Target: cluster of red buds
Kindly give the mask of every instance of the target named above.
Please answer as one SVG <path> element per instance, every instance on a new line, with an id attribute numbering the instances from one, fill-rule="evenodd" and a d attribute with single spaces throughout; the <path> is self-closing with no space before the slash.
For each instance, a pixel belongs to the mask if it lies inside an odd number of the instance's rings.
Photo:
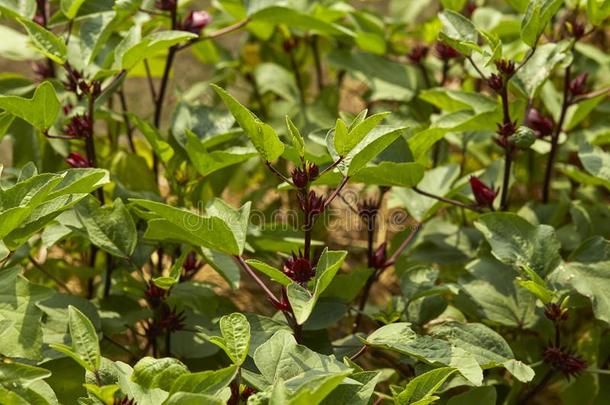
<path id="1" fill-rule="evenodd" d="M 498 136 L 495 141 L 499 146 L 507 150 L 512 149 L 514 145 L 510 142 L 510 136 L 514 134 L 517 130 L 517 122 L 497 123 L 497 132 Z"/>
<path id="2" fill-rule="evenodd" d="M 155 3 L 155 7 L 160 10 L 172 12 L 176 10 L 177 4 L 177 0 L 156 0 Z"/>
<path id="3" fill-rule="evenodd" d="M 125 396 L 124 396 L 120 398 L 114 398 L 113 403 L 113 405 L 136 405 L 135 399 L 129 399 L 129 397 Z"/>
<path id="4" fill-rule="evenodd" d="M 287 292 L 286 288 L 282 285 L 280 298 L 278 302 L 274 302 L 272 303 L 275 308 L 279 311 L 284 312 L 291 312 L 292 310 L 290 303 L 287 296 Z"/>
<path id="5" fill-rule="evenodd" d="M 155 284 L 153 282 L 149 282 L 146 289 L 144 293 L 146 300 L 149 306 L 153 309 L 159 308 L 164 302 L 168 294 L 168 291 L 159 287 Z"/>
<path id="6" fill-rule="evenodd" d="M 554 125 L 552 119 L 548 117 L 543 115 L 536 108 L 531 108 L 528 113 L 527 120 L 528 126 L 534 130 L 538 138 L 541 138 L 551 134 L 553 130 Z"/>
<path id="7" fill-rule="evenodd" d="M 461 56 L 460 52 L 459 52 L 450 46 L 442 42 L 437 42 L 435 46 L 435 52 L 439 59 L 444 61 L 448 61 L 457 57 Z"/>
<path id="8" fill-rule="evenodd" d="M 364 222 L 368 224 L 372 223 L 378 214 L 378 210 L 377 201 L 371 198 L 372 199 L 364 199 L 362 202 L 358 203 L 358 215 Z"/>
<path id="9" fill-rule="evenodd" d="M 387 243 L 383 242 L 375 251 L 372 256 L 370 265 L 375 269 L 380 270 L 386 267 L 387 259 Z"/>
<path id="10" fill-rule="evenodd" d="M 318 166 L 313 163 L 304 163 L 302 167 L 298 167 L 292 170 L 291 175 L 293 184 L 300 189 L 306 188 L 309 183 L 317 178 L 319 174 L 319 170 Z"/>
<path id="11" fill-rule="evenodd" d="M 165 333 L 183 330 L 186 326 L 186 316 L 184 311 L 179 311 L 175 308 L 172 308 L 165 304 L 161 305 L 157 316 L 150 320 L 148 320 L 145 326 L 145 333 L 149 338 L 153 339 Z"/>
<path id="12" fill-rule="evenodd" d="M 462 14 L 469 18 L 471 17 L 474 12 L 477 8 L 477 7 L 476 3 L 472 1 L 468 1 L 465 5 L 463 9 Z"/>
<path id="13" fill-rule="evenodd" d="M 299 251 L 298 254 L 292 253 L 292 257 L 284 262 L 283 269 L 283 273 L 291 279 L 296 282 L 301 284 L 305 284 L 315 276 L 315 269 L 313 265 L 309 259 L 305 257 L 301 251 Z"/>
<path id="14" fill-rule="evenodd" d="M 291 36 L 283 41 L 282 46 L 285 53 L 290 53 L 298 46 L 299 40 L 297 37 Z"/>
<path id="15" fill-rule="evenodd" d="M 66 163 L 73 168 L 87 168 L 92 167 L 92 165 L 90 161 L 79 153 L 77 152 L 71 152 L 65 160 Z"/>
<path id="16" fill-rule="evenodd" d="M 248 398 L 253 395 L 257 391 L 252 387 L 246 385 L 240 393 L 240 386 L 237 384 L 231 384 L 230 388 L 231 390 L 231 398 L 227 401 L 227 405 L 237 405 L 240 403 L 240 399 L 243 403 L 247 403 Z"/>
<path id="17" fill-rule="evenodd" d="M 513 76 L 516 71 L 515 63 L 511 60 L 501 59 L 495 62 L 498 73 L 491 74 L 487 81 L 488 86 L 496 92 L 499 93 L 504 89 L 509 79 Z"/>
<path id="18" fill-rule="evenodd" d="M 301 209 L 307 216 L 312 217 L 320 214 L 324 211 L 325 207 L 325 200 L 323 196 L 319 196 L 312 190 L 306 195 L 298 194 L 299 205 Z"/>
<path id="19" fill-rule="evenodd" d="M 572 80 L 570 82 L 568 88 L 569 91 L 572 96 L 577 96 L 585 94 L 587 91 L 587 83 L 588 73 L 582 73 L 577 76 Z"/>
<path id="20" fill-rule="evenodd" d="M 408 59 L 413 63 L 416 64 L 420 64 L 426 57 L 429 51 L 429 47 L 422 45 L 417 45 L 411 49 L 407 55 Z"/>
<path id="21" fill-rule="evenodd" d="M 472 175 L 469 180 L 472 192 L 479 207 L 493 209 L 493 203 L 498 194 L 499 189 L 495 190 L 487 185 L 478 178 Z"/>
<path id="22" fill-rule="evenodd" d="M 66 71 L 66 79 L 64 82 L 64 86 L 67 90 L 76 94 L 80 99 L 84 93 L 85 94 L 97 97 L 101 92 L 101 82 L 98 80 L 93 80 L 89 82 L 85 79 L 82 72 L 72 67 L 70 64 L 66 63 L 64 67 Z"/>
<path id="23" fill-rule="evenodd" d="M 189 280 L 193 278 L 195 274 L 199 271 L 204 264 L 202 261 L 197 261 L 197 257 L 195 252 L 190 252 L 186 257 L 182 267 L 183 267 L 183 273 L 181 276 L 181 281 Z"/>
<path id="24" fill-rule="evenodd" d="M 91 117 L 86 114 L 81 115 L 76 115 L 71 118 L 69 122 L 65 127 L 64 131 L 66 135 L 75 138 L 83 138 L 81 139 L 90 138 L 93 134 L 93 123 Z"/>
<path id="25" fill-rule="evenodd" d="M 566 22 L 565 25 L 566 31 L 574 38 L 578 40 L 578 39 L 582 38 L 585 34 L 585 24 L 580 23 L 575 20 L 571 20 L 573 21 Z"/>
<path id="26" fill-rule="evenodd" d="M 502 59 L 497 60 L 495 63 L 499 73 L 508 78 L 515 74 L 516 69 L 514 61 L 510 60 Z"/>
<path id="27" fill-rule="evenodd" d="M 579 356 L 563 347 L 550 346 L 543 351 L 543 361 L 556 371 L 561 373 L 568 379 L 578 376 L 581 373 L 588 367 L 587 362 Z"/>
<path id="28" fill-rule="evenodd" d="M 562 308 L 560 304 L 556 303 L 550 303 L 545 306 L 544 313 L 547 318 L 548 319 L 554 322 L 560 322 L 564 321 L 568 319 L 568 313 L 567 308 Z"/>
<path id="29" fill-rule="evenodd" d="M 46 25 L 46 19 L 45 15 L 47 15 L 48 8 L 46 0 L 36 0 L 36 6 L 37 4 L 36 12 L 32 20 L 39 25 L 45 27 Z"/>
<path id="30" fill-rule="evenodd" d="M 190 11 L 180 25 L 181 30 L 190 32 L 199 35 L 204 28 L 212 22 L 212 18 L 208 12 L 204 11 Z"/>

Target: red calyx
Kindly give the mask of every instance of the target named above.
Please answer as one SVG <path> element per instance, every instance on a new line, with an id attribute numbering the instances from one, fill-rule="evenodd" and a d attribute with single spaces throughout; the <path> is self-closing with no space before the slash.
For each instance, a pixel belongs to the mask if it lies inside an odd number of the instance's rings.
<path id="1" fill-rule="evenodd" d="M 562 373 L 568 379 L 575 377 L 584 371 L 587 367 L 587 362 L 583 359 L 564 348 L 552 346 L 545 349 L 543 353 L 543 361 L 551 366 L 555 370 Z"/>
<path id="2" fill-rule="evenodd" d="M 533 108 L 528 111 L 527 122 L 529 127 L 533 129 L 538 137 L 543 137 L 548 135 L 552 133 L 554 124 L 552 120 L 549 117 L 542 115 L 537 109 Z"/>
<path id="3" fill-rule="evenodd" d="M 493 208 L 493 203 L 495 199 L 498 194 L 498 190 L 494 190 L 488 186 L 475 176 L 471 176 L 469 182 L 474 196 L 476 201 L 479 206 L 484 207 Z"/>
<path id="4" fill-rule="evenodd" d="M 181 29 L 195 34 L 199 35 L 202 30 L 212 21 L 212 18 L 208 12 L 204 11 L 190 11 L 185 18 L 181 25 Z"/>
<path id="5" fill-rule="evenodd" d="M 315 270 L 312 264 L 308 258 L 305 258 L 301 252 L 297 253 L 299 254 L 292 253 L 292 257 L 284 262 L 283 271 L 286 275 L 294 281 L 302 284 L 306 283 L 315 276 Z"/>
<path id="6" fill-rule="evenodd" d="M 442 60 L 447 61 L 451 59 L 459 57 L 461 54 L 456 50 L 450 46 L 442 42 L 438 42 L 435 46 L 435 51 L 437 56 Z"/>
<path id="7" fill-rule="evenodd" d="M 376 269 L 382 269 L 384 268 L 387 261 L 387 246 L 386 242 L 384 242 L 378 247 L 374 253 L 372 258 L 371 259 L 371 266 Z"/>
<path id="8" fill-rule="evenodd" d="M 586 93 L 587 89 L 586 82 L 588 77 L 588 73 L 582 73 L 572 80 L 569 84 L 568 88 L 570 92 L 573 96 L 578 96 Z"/>
<path id="9" fill-rule="evenodd" d="M 427 46 L 421 45 L 417 45 L 411 49 L 407 56 L 411 62 L 417 64 L 421 63 L 424 58 L 428 55 L 429 49 Z"/>
<path id="10" fill-rule="evenodd" d="M 73 168 L 87 168 L 92 167 L 92 166 L 88 159 L 83 156 L 79 153 L 75 152 L 71 152 L 65 160 L 65 162 Z"/>

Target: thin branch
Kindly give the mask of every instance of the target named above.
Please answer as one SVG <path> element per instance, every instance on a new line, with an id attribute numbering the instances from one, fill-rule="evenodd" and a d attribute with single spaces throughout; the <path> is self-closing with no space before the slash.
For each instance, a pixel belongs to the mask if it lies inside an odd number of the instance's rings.
<path id="1" fill-rule="evenodd" d="M 534 54 L 537 48 L 535 45 L 534 47 L 532 47 L 530 52 L 529 53 L 520 63 L 516 68 L 513 74 L 513 76 L 529 61 Z"/>
<path id="2" fill-rule="evenodd" d="M 321 62 L 320 54 L 319 49 L 319 39 L 318 35 L 313 35 L 311 38 L 311 44 L 314 60 L 316 76 L 316 80 L 318 91 L 321 92 L 324 86 L 323 70 Z"/>
<path id="3" fill-rule="evenodd" d="M 324 204 L 324 208 L 326 208 L 336 197 L 341 191 L 347 183 L 349 179 L 349 176 L 345 176 L 342 181 L 329 196 L 325 201 Z"/>
<path id="4" fill-rule="evenodd" d="M 344 157 L 340 157 L 337 160 L 320 172 L 318 177 L 320 177 L 326 173 L 333 170 L 336 167 L 343 161 Z"/>
<path id="5" fill-rule="evenodd" d="M 471 210 L 477 212 L 482 212 L 481 208 L 475 205 L 471 205 L 465 204 L 459 201 L 452 199 L 436 195 L 420 189 L 417 187 L 413 187 L 412 189 L 419 194 L 447 203 L 452 205 Z"/>
<path id="6" fill-rule="evenodd" d="M 280 305 L 280 302 L 275 295 L 265 284 L 260 278 L 250 267 L 243 259 L 241 256 L 235 255 L 234 257 L 240 265 L 254 280 L 259 286 L 266 294 L 274 306 Z"/>
<path id="7" fill-rule="evenodd" d="M 576 97 L 573 98 L 570 103 L 571 105 L 579 103 L 583 101 L 595 98 L 602 95 L 610 94 L 610 87 L 606 87 L 608 88 L 605 88 L 590 92 L 586 94 Z"/>
<path id="8" fill-rule="evenodd" d="M 155 100 L 157 99 L 156 91 L 155 88 L 151 72 L 149 64 L 147 59 L 144 59 L 144 65 L 146 73 L 147 79 L 148 84 L 152 99 Z"/>
<path id="9" fill-rule="evenodd" d="M 474 68 L 480 76 L 484 81 L 487 81 L 487 77 L 484 74 L 474 62 L 470 56 L 467 56 L 466 58 Z"/>
<path id="10" fill-rule="evenodd" d="M 189 47 L 201 41 L 210 39 L 214 39 L 238 30 L 246 25 L 250 22 L 249 18 L 244 19 L 238 22 L 223 28 L 215 31 L 209 34 L 201 36 L 190 41 L 183 45 L 177 47 L 177 50 L 180 51 Z"/>
<path id="11" fill-rule="evenodd" d="M 33 266 L 52 280 L 67 292 L 71 294 L 73 294 L 73 293 L 70 289 L 64 282 L 48 271 L 30 255 L 28 257 L 29 261 L 33 264 Z"/>
<path id="12" fill-rule="evenodd" d="M 416 223 L 410 233 L 407 237 L 396 250 L 387 260 L 384 265 L 384 269 L 393 265 L 394 265 L 397 259 L 408 246 L 414 238 L 420 229 L 422 224 L 420 223 Z"/>
<path id="13" fill-rule="evenodd" d="M 278 176 L 281 180 L 290 184 L 293 185 L 292 181 L 286 176 L 283 174 L 268 161 L 266 161 L 265 164 L 272 172 Z"/>
<path id="14" fill-rule="evenodd" d="M 136 153 L 135 145 L 133 139 L 133 127 L 131 124 L 128 114 L 128 109 L 126 100 L 125 95 L 123 89 L 122 89 L 117 92 L 119 97 L 119 99 L 121 106 L 123 118 L 126 126 L 127 132 L 126 132 L 131 151 L 134 153 Z"/>
<path id="15" fill-rule="evenodd" d="M 349 357 L 350 361 L 354 361 L 355 360 L 367 351 L 368 347 L 367 345 L 363 345 L 356 353 Z"/>

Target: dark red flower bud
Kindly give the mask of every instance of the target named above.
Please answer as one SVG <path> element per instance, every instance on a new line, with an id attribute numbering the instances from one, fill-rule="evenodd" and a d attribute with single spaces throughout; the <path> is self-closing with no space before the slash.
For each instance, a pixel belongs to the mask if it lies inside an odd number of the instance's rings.
<path id="1" fill-rule="evenodd" d="M 585 25 L 573 20 L 574 21 L 566 22 L 566 29 L 575 39 L 579 39 L 583 37 L 585 34 Z"/>
<path id="2" fill-rule="evenodd" d="M 582 73 L 572 80 L 569 84 L 569 89 L 570 93 L 574 96 L 578 96 L 586 93 L 587 89 L 586 82 L 588 77 L 588 73 Z"/>
<path id="3" fill-rule="evenodd" d="M 92 167 L 92 166 L 88 159 L 87 159 L 79 153 L 75 152 L 71 152 L 67 158 L 66 157 L 65 162 L 69 165 L 74 168 L 87 168 Z"/>
<path id="4" fill-rule="evenodd" d="M 100 95 L 102 90 L 101 87 L 101 82 L 98 80 L 93 80 L 90 87 L 91 91 L 91 94 L 95 97 L 99 96 Z"/>
<path id="5" fill-rule="evenodd" d="M 309 180 L 308 178 L 308 174 L 303 169 L 299 168 L 295 168 L 291 173 L 292 181 L 296 188 L 305 188 L 308 184 Z"/>
<path id="6" fill-rule="evenodd" d="M 175 0 L 159 0 L 155 1 L 155 7 L 160 10 L 167 11 L 173 11 L 175 10 L 177 5 L 177 1 Z"/>
<path id="7" fill-rule="evenodd" d="M 517 129 L 517 125 L 516 120 L 515 122 L 501 123 L 503 124 L 497 123 L 497 129 L 498 127 L 497 133 L 500 137 L 505 138 L 509 137 L 509 136 L 514 134 Z"/>
<path id="8" fill-rule="evenodd" d="M 145 298 L 151 308 L 158 308 L 167 296 L 168 291 L 159 287 L 155 284 L 153 282 L 149 282 L 145 291 L 144 292 Z"/>
<path id="9" fill-rule="evenodd" d="M 461 54 L 456 50 L 450 46 L 442 42 L 438 42 L 435 46 L 435 50 L 436 54 L 439 58 L 440 59 L 446 61 L 450 60 L 450 59 L 459 57 Z"/>
<path id="10" fill-rule="evenodd" d="M 274 301 L 273 305 L 278 311 L 287 312 L 291 311 L 291 306 L 288 299 L 287 295 L 287 291 L 285 287 L 282 286 L 281 291 L 279 302 L 275 303 Z"/>
<path id="11" fill-rule="evenodd" d="M 384 268 L 387 261 L 387 246 L 386 242 L 384 242 L 378 247 L 374 253 L 372 258 L 371 259 L 371 266 L 375 269 L 382 269 Z"/>
<path id="12" fill-rule="evenodd" d="M 292 257 L 284 262 L 283 270 L 284 274 L 290 278 L 294 281 L 302 284 L 306 283 L 315 276 L 315 270 L 312 264 L 309 259 L 304 257 L 300 250 L 298 254 L 292 253 Z"/>
<path id="13" fill-rule="evenodd" d="M 309 181 L 313 181 L 314 180 L 318 177 L 319 173 L 319 169 L 317 165 L 313 163 L 309 163 L 308 166 L 308 173 Z"/>
<path id="14" fill-rule="evenodd" d="M 429 47 L 422 45 L 417 45 L 411 49 L 407 56 L 412 63 L 417 64 L 421 63 L 421 62 L 427 55 L 429 51 Z"/>
<path id="15" fill-rule="evenodd" d="M 378 212 L 377 202 L 373 199 L 366 199 L 358 205 L 358 214 L 363 221 L 369 223 L 377 216 Z"/>
<path id="16" fill-rule="evenodd" d="M 248 386 L 246 386 L 243 390 L 241 394 L 241 397 L 242 401 L 246 402 L 249 397 L 256 393 L 256 389 L 252 387 Z"/>
<path id="17" fill-rule="evenodd" d="M 129 399 L 129 397 L 125 396 L 121 398 L 114 398 L 113 403 L 113 405 L 136 405 L 135 400 L 136 399 Z"/>
<path id="18" fill-rule="evenodd" d="M 552 133 L 553 129 L 553 122 L 550 118 L 543 115 L 535 108 L 531 108 L 528 113 L 527 119 L 527 123 L 529 127 L 533 129 L 538 137 L 543 137 L 548 135 Z"/>
<path id="19" fill-rule="evenodd" d="M 41 12 L 37 12 L 34 16 L 32 20 L 37 24 L 44 27 L 45 25 L 45 18 Z"/>
<path id="20" fill-rule="evenodd" d="M 67 136 L 78 138 L 87 138 L 93 135 L 93 124 L 91 118 L 87 115 L 74 115 L 64 130 Z"/>
<path id="21" fill-rule="evenodd" d="M 301 210 L 307 215 L 317 215 L 323 212 L 325 208 L 324 203 L 324 198 L 321 196 L 317 196 L 313 190 L 305 197 L 300 194 L 298 195 L 299 203 Z"/>
<path id="22" fill-rule="evenodd" d="M 203 265 L 204 263 L 197 260 L 196 252 L 191 252 L 187 254 L 187 255 L 183 264 L 183 268 L 184 272 L 181 276 L 181 281 L 192 279 L 194 276 Z"/>
<path id="23" fill-rule="evenodd" d="M 285 39 L 282 44 L 282 45 L 284 52 L 289 53 L 291 52 L 297 47 L 298 43 L 298 38 L 296 37 L 291 37 L 286 39 Z"/>
<path id="24" fill-rule="evenodd" d="M 567 379 L 578 376 L 581 373 L 588 367 L 587 362 L 583 359 L 564 348 L 551 346 L 545 349 L 543 353 L 543 361 L 551 366 L 554 370 L 562 373 Z"/>
<path id="25" fill-rule="evenodd" d="M 52 78 L 53 76 L 53 72 L 48 63 L 44 62 L 32 62 L 31 66 L 34 73 L 35 74 L 38 81 L 44 81 L 45 79 Z"/>
<path id="26" fill-rule="evenodd" d="M 498 190 L 494 190 L 488 186 L 475 176 L 471 176 L 469 182 L 474 196 L 477 203 L 480 207 L 484 207 L 493 208 L 493 203 L 498 193 Z"/>
<path id="27" fill-rule="evenodd" d="M 490 88 L 497 92 L 501 92 L 504 86 L 504 82 L 503 77 L 497 74 L 491 74 L 487 81 Z"/>
<path id="28" fill-rule="evenodd" d="M 477 8 L 477 5 L 473 2 L 467 2 L 467 3 L 464 7 L 462 14 L 469 18 L 471 17 L 474 12 Z"/>
<path id="29" fill-rule="evenodd" d="M 568 319 L 568 314 L 567 309 L 561 307 L 561 305 L 556 303 L 550 303 L 545 306 L 544 313 L 547 318 L 553 322 L 557 322 L 564 321 Z"/>
<path id="30" fill-rule="evenodd" d="M 181 25 L 181 29 L 195 34 L 199 35 L 203 28 L 210 24 L 212 18 L 208 12 L 204 11 L 190 11 L 185 18 Z"/>
<path id="31" fill-rule="evenodd" d="M 67 115 L 73 110 L 74 106 L 73 104 L 69 103 L 68 103 L 64 105 L 63 104 L 62 108 L 64 115 Z"/>
<path id="32" fill-rule="evenodd" d="M 64 87 L 69 91 L 76 93 L 80 86 L 81 81 L 83 81 L 83 76 L 81 72 L 73 68 L 70 64 L 66 63 L 64 67 L 66 71 L 66 79 L 64 82 Z"/>
<path id="33" fill-rule="evenodd" d="M 509 78 L 515 73 L 515 65 L 513 61 L 512 60 L 500 59 L 495 63 L 498 70 L 504 77 Z"/>
<path id="34" fill-rule="evenodd" d="M 158 325 L 162 328 L 169 332 L 172 332 L 184 329 L 186 326 L 185 322 L 186 320 L 186 316 L 184 311 L 179 311 L 166 305 L 162 305 L 160 309 L 160 313 L 159 318 Z"/>

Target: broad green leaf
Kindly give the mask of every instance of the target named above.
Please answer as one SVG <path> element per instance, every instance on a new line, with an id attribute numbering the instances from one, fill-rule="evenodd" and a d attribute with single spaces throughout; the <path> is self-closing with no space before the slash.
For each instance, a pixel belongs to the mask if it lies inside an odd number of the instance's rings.
<path id="1" fill-rule="evenodd" d="M 36 12 L 37 7 L 36 0 L 0 0 L 0 5 L 9 9 L 21 16 L 28 19 L 32 19 Z"/>
<path id="2" fill-rule="evenodd" d="M 84 369 L 90 372 L 95 372 L 100 369 L 101 359 L 101 354 L 97 334 L 95 328 L 89 319 L 81 312 L 71 305 L 69 307 L 68 324 L 72 343 L 72 347 L 61 343 L 53 343 L 48 345 L 53 349 L 67 356 L 75 361 Z"/>
<path id="3" fill-rule="evenodd" d="M 485 386 L 481 387 L 476 387 L 472 388 L 465 392 L 451 397 L 447 403 L 447 405 L 469 405 L 473 404 L 482 405 L 495 405 L 497 396 L 496 389 L 492 386 Z"/>
<path id="4" fill-rule="evenodd" d="M 222 399 L 211 395 L 190 393 L 186 392 L 178 392 L 174 394 L 164 402 L 164 405 L 198 405 L 202 404 L 211 405 L 224 405 L 227 403 Z"/>
<path id="5" fill-rule="evenodd" d="M 72 169 L 69 169 L 62 173 L 62 179 L 59 183 L 48 196 L 47 199 L 49 199 L 69 194 L 75 194 L 90 193 L 102 186 L 110 183 L 109 173 L 106 169 L 92 168 L 76 168 Z"/>
<path id="6" fill-rule="evenodd" d="M 278 6 L 274 6 L 261 9 L 253 13 L 250 17 L 253 22 L 273 24 L 283 24 L 291 27 L 295 29 L 300 29 L 315 33 L 332 36 L 354 36 L 354 33 L 348 29 L 340 25 L 327 22 L 322 19 L 317 18 L 308 14 L 303 13 L 293 8 Z"/>
<path id="7" fill-rule="evenodd" d="M 43 55 L 60 64 L 62 64 L 66 61 L 67 53 L 67 48 L 63 40 L 50 31 L 38 24 L 32 21 L 31 17 L 24 17 L 11 9 L 0 4 L 0 11 L 6 16 L 20 23 L 27 32 L 33 44 Z"/>
<path id="8" fill-rule="evenodd" d="M 406 385 L 405 389 L 398 394 L 394 399 L 396 404 L 401 405 L 416 404 L 421 404 L 421 405 L 433 402 L 438 398 L 433 395 L 451 375 L 457 371 L 455 368 L 449 367 L 444 367 L 432 370 L 422 374 L 414 378 Z"/>
<path id="9" fill-rule="evenodd" d="M 321 403 L 323 405 L 368 405 L 371 397 L 372 397 L 375 387 L 381 375 L 381 371 L 365 371 L 361 372 L 357 372 L 349 376 L 350 382 L 341 384 L 328 395 Z M 353 384 L 354 380 L 358 384 Z"/>
<path id="10" fill-rule="evenodd" d="M 28 99 L 17 96 L 12 96 L 0 95 L 0 107 L 10 113 L 21 118 L 36 128 L 42 131 L 46 131 L 54 124 L 61 107 L 54 88 L 50 82 L 46 81 L 37 87 L 32 99 Z"/>
<path id="11" fill-rule="evenodd" d="M 347 129 L 344 122 L 342 120 L 338 120 L 335 128 L 334 143 L 335 150 L 339 156 L 343 157 L 361 142 L 367 134 L 371 132 L 389 113 L 380 113 L 369 117 L 360 122 L 352 128 Z"/>
<path id="12" fill-rule="evenodd" d="M 413 162 L 399 163 L 388 161 L 383 161 L 376 165 L 369 165 L 359 170 L 358 173 L 351 178 L 351 182 L 359 182 L 372 185 L 387 186 L 412 187 L 418 184 L 422 179 L 424 175 L 424 168 L 421 164 Z"/>
<path id="13" fill-rule="evenodd" d="M 60 6 L 61 10 L 68 20 L 73 20 L 76 16 L 81 6 L 85 0 L 60 0 Z"/>
<path id="14" fill-rule="evenodd" d="M 430 331 L 433 336 L 446 340 L 454 346 L 458 347 L 473 355 L 476 359 L 481 368 L 486 369 L 497 367 L 504 367 L 511 373 L 516 372 L 515 377 L 522 382 L 528 382 L 532 380 L 534 376 L 534 371 L 528 366 L 514 359 L 514 355 L 510 347 L 503 337 L 490 328 L 481 323 L 470 323 L 466 324 L 457 322 L 446 322 L 439 325 L 433 326 Z M 520 363 L 520 367 L 515 366 Z"/>
<path id="15" fill-rule="evenodd" d="M 80 27 L 79 28 L 79 34 L 81 55 L 86 64 L 90 64 L 102 50 L 118 22 L 115 11 L 105 11 L 92 14 L 79 18 Z"/>
<path id="16" fill-rule="evenodd" d="M 207 176 L 219 170 L 233 165 L 238 164 L 257 156 L 257 151 L 251 148 L 237 147 L 227 148 L 223 150 L 208 151 L 204 145 L 195 134 L 188 130 L 185 133 L 188 139 L 186 146 L 186 151 L 188 156 L 196 170 L 203 176 Z"/>
<path id="17" fill-rule="evenodd" d="M 347 254 L 347 251 L 329 251 L 326 247 L 319 259 L 315 270 L 316 274 L 313 281 L 314 289 L 313 294 L 299 284 L 295 283 L 288 285 L 287 290 L 288 299 L 293 309 L 297 323 L 302 324 L 308 319 L 312 312 L 314 307 L 322 293 L 326 290 L 339 270 Z"/>
<path id="18" fill-rule="evenodd" d="M 292 280 L 281 271 L 261 261 L 254 259 L 249 259 L 245 261 L 253 268 L 268 276 L 274 281 L 286 286 L 292 283 Z"/>
<path id="19" fill-rule="evenodd" d="M 503 263 L 519 267 L 528 266 L 541 276 L 546 275 L 561 263 L 559 252 L 560 244 L 556 237 L 553 227 L 546 225 L 534 226 L 518 215 L 513 213 L 491 213 L 481 216 L 475 224 L 476 228 L 481 231 L 492 248 L 492 254 Z"/>
<path id="20" fill-rule="evenodd" d="M 222 218 L 215 216 L 202 216 L 192 212 L 174 207 L 161 203 L 140 199 L 132 199 L 131 202 L 135 205 L 150 211 L 153 215 L 148 221 L 148 228 L 144 237 L 157 240 L 172 240 L 186 243 L 196 246 L 203 246 L 232 255 L 240 254 L 241 250 L 237 237 L 233 233 L 231 226 Z M 239 226 L 244 223 L 238 223 L 232 225 Z"/>
<path id="21" fill-rule="evenodd" d="M 544 30 L 546 26 L 561 6 L 564 0 L 531 0 L 523 17 L 521 24 L 521 37 L 524 42 L 531 47 L 535 46 L 539 37 Z"/>
<path id="22" fill-rule="evenodd" d="M 478 33 L 476 28 L 472 22 L 461 14 L 451 10 L 444 10 L 439 15 L 439 19 L 441 22 L 443 27 L 440 35 L 440 38 L 449 45 L 465 55 L 470 55 L 473 50 L 480 52 L 480 48 L 478 44 Z"/>
<path id="23" fill-rule="evenodd" d="M 167 164 L 174 155 L 174 150 L 167 142 L 163 140 L 158 130 L 149 123 L 143 120 L 138 116 L 134 114 L 129 114 L 129 118 L 145 137 L 156 155 L 160 158 L 161 161 Z"/>
<path id="24" fill-rule="evenodd" d="M 100 207 L 98 202 L 92 197 L 90 197 L 75 208 L 79 219 L 84 227 L 92 243 L 111 254 L 118 257 L 127 258 L 133 254 L 137 243 L 137 232 L 135 224 L 129 212 L 120 199 L 116 199 L 111 207 Z"/>
<path id="25" fill-rule="evenodd" d="M 211 370 L 201 371 L 197 373 L 185 373 L 180 375 L 174 382 L 171 387 L 171 393 L 170 398 L 174 397 L 175 393 L 182 392 L 186 392 L 198 394 L 213 395 L 218 395 L 220 391 L 231 383 L 237 374 L 238 365 L 233 365 L 219 370 Z"/>
<path id="26" fill-rule="evenodd" d="M 510 83 L 525 97 L 532 98 L 537 94 L 540 88 L 552 74 L 555 68 L 571 60 L 571 55 L 568 53 L 570 45 L 569 41 L 562 41 L 557 43 L 549 43 L 538 46 L 535 52 L 525 65 L 523 65 L 512 79 Z"/>
<path id="27" fill-rule="evenodd" d="M 150 357 L 144 357 L 137 362 L 133 369 L 132 381 L 146 388 L 159 388 L 165 391 L 169 391 L 176 380 L 181 376 L 189 374 L 188 368 L 181 362 L 177 359 L 171 358 L 162 358 L 158 359 Z"/>
<path id="28" fill-rule="evenodd" d="M 29 37 L 11 28 L 1 25 L 0 26 L 0 37 L 4 39 L 0 45 L 0 54 L 3 58 L 11 60 L 21 61 L 41 59 L 42 56 L 35 50 L 29 46 Z M 4 133 L 0 128 L 0 139 Z"/>
<path id="29" fill-rule="evenodd" d="M 27 385 L 33 382 L 47 378 L 52 375 L 50 371 L 42 368 L 20 363 L 10 363 L 0 362 L 0 385 L 15 384 L 20 384 Z"/>
<path id="30" fill-rule="evenodd" d="M 222 337 L 215 336 L 208 339 L 219 347 L 229 356 L 235 365 L 241 366 L 247 357 L 250 341 L 250 325 L 247 319 L 243 314 L 237 313 L 223 316 L 220 320 L 220 329 Z"/>
<path id="31" fill-rule="evenodd" d="M 198 35 L 184 31 L 174 31 L 168 30 L 164 31 L 155 32 L 141 39 L 135 41 L 133 37 L 127 37 L 123 46 L 119 45 L 116 50 L 115 55 L 115 68 L 129 70 L 146 58 L 150 58 L 153 55 L 173 46 L 187 41 L 196 38 Z"/>
<path id="32" fill-rule="evenodd" d="M 284 151 L 284 145 L 281 141 L 272 127 L 258 119 L 254 114 L 241 104 L 227 92 L 218 86 L 212 85 L 214 89 L 222 99 L 235 118 L 239 125 L 250 139 L 256 149 L 266 161 L 273 161 L 279 157 Z"/>
<path id="33" fill-rule="evenodd" d="M 386 325 L 376 330 L 366 338 L 366 344 L 375 347 L 387 349 L 412 357 L 418 360 L 431 365 L 441 365 L 455 368 L 471 383 L 478 386 L 482 384 L 483 372 L 474 355 L 459 347 L 454 346 L 444 340 L 425 335 L 419 336 L 411 329 L 409 323 L 400 322 Z"/>
<path id="34" fill-rule="evenodd" d="M 610 182 L 610 154 L 598 147 L 585 142 L 582 142 L 579 149 L 578 156 L 586 171 L 592 175 L 606 182 Z"/>
<path id="35" fill-rule="evenodd" d="M 9 357 L 36 359 L 40 358 L 42 345 L 42 312 L 37 304 L 51 295 L 51 290 L 31 283 L 20 275 L 20 268 L 4 268 L 0 273 L 0 324 L 2 328 L 0 332 L 0 354 Z"/>
<path id="36" fill-rule="evenodd" d="M 486 112 L 493 111 L 497 106 L 497 101 L 483 94 L 442 88 L 432 88 L 421 91 L 418 97 L 446 112 L 454 112 L 466 109 L 471 110 L 478 114 Z"/>
<path id="37" fill-rule="evenodd" d="M 467 265 L 468 274 L 461 277 L 459 282 L 467 296 L 471 298 L 474 306 L 470 311 L 474 311 L 473 315 L 485 320 L 489 323 L 495 325 L 500 325 L 517 328 L 532 328 L 537 320 L 537 312 L 536 297 L 526 290 L 520 287 L 516 279 L 519 274 L 513 267 L 502 264 L 490 255 L 484 255 Z"/>
<path id="38" fill-rule="evenodd" d="M 251 202 L 246 202 L 243 206 L 238 209 L 233 208 L 233 207 L 220 199 L 216 198 L 207 206 L 206 211 L 208 215 L 222 219 L 229 227 L 238 246 L 239 251 L 238 255 L 242 253 L 246 243 L 246 237 L 248 228 L 251 205 Z"/>

